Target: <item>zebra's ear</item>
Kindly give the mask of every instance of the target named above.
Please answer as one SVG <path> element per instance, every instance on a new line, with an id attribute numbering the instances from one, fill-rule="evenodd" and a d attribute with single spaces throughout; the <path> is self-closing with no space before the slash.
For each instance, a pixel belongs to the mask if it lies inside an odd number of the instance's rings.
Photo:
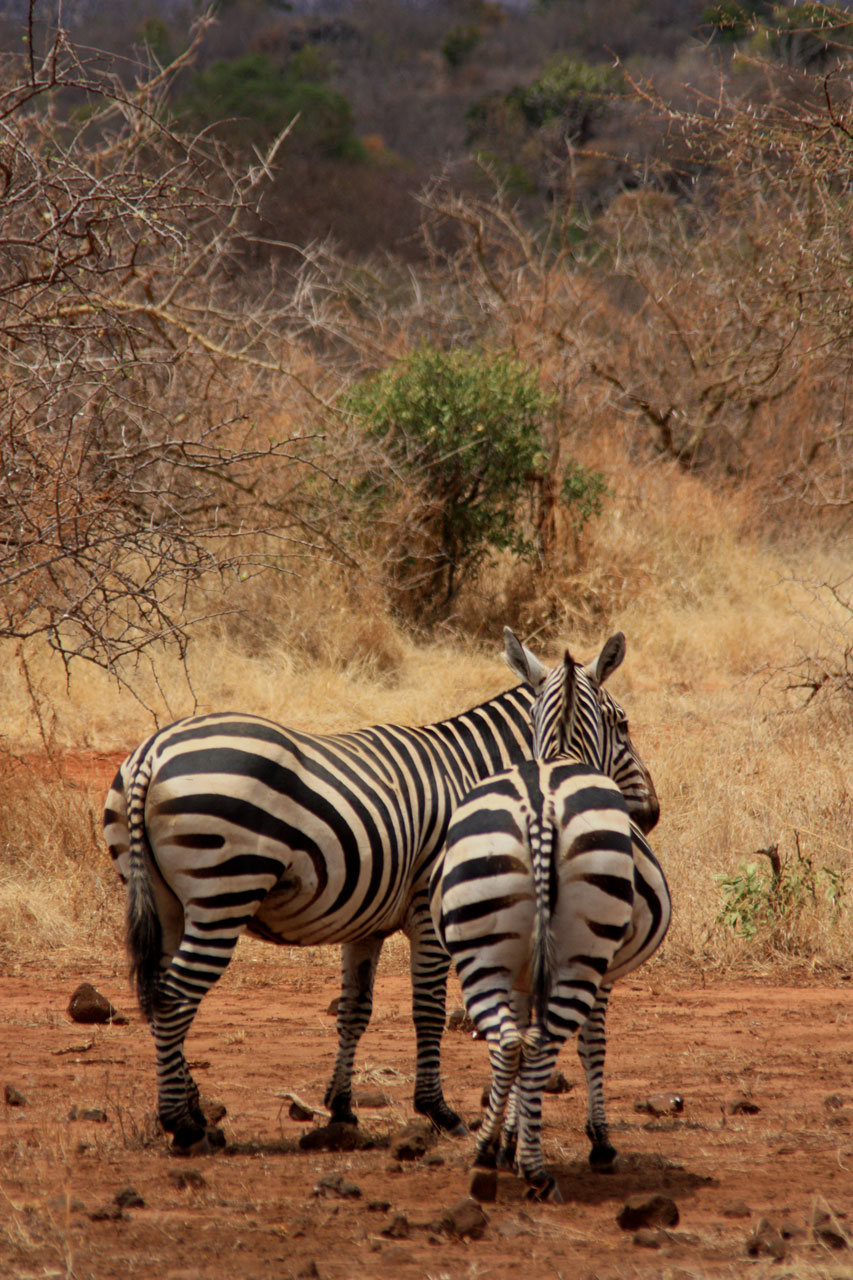
<path id="1" fill-rule="evenodd" d="M 511 670 L 523 681 L 530 684 L 537 694 L 547 678 L 549 669 L 542 664 L 529 649 L 524 646 L 510 628 L 504 627 L 504 641 L 505 645 L 504 658 Z"/>
<path id="2" fill-rule="evenodd" d="M 606 641 L 598 657 L 584 667 L 584 672 L 592 683 L 600 687 L 621 664 L 625 656 L 626 648 L 625 635 L 621 632 L 617 632 Z"/>

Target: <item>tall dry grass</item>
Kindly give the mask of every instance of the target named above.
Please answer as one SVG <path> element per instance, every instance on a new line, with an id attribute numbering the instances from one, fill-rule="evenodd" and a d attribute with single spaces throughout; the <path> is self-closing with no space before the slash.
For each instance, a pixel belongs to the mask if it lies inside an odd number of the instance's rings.
<path id="1" fill-rule="evenodd" d="M 30 663 L 30 681 L 7 651 L 0 700 L 5 751 L 0 763 L 0 963 L 6 972 L 26 964 L 97 954 L 102 963 L 122 965 L 122 896 L 100 840 L 100 806 L 117 754 L 133 746 L 159 723 L 199 710 L 236 706 L 303 729 L 332 732 L 373 722 L 420 723 L 450 715 L 507 687 L 512 680 L 500 659 L 502 621 L 518 628 L 545 657 L 557 661 L 566 641 L 579 656 L 590 656 L 613 629 L 626 631 L 629 655 L 611 686 L 630 714 L 635 739 L 653 771 L 663 808 L 653 842 L 670 879 L 675 905 L 673 927 L 658 964 L 768 973 L 849 967 L 853 937 L 853 799 L 850 794 L 853 727 L 849 702 L 823 695 L 805 709 L 788 688 L 787 666 L 816 646 L 827 606 L 807 585 L 807 579 L 837 580 L 849 560 L 850 544 L 762 542 L 744 494 L 730 497 L 671 465 L 617 466 L 602 449 L 612 494 L 604 513 L 546 578 L 521 580 L 511 565 L 498 565 L 459 608 L 484 617 L 477 640 L 464 639 L 461 625 L 420 643 L 402 631 L 368 590 L 359 603 L 341 576 L 250 582 L 229 603 L 243 612 L 210 623 L 191 648 L 187 672 L 164 658 L 141 686 L 145 705 L 96 669 L 78 668 L 67 685 L 64 671 L 46 652 Z M 727 898 L 718 878 L 737 875 L 752 862 L 765 893 L 765 911 L 752 935 L 719 919 Z M 792 905 L 773 901 L 769 862 L 755 851 L 776 845 L 785 868 L 811 867 L 812 878 Z M 78 752 L 93 754 L 104 778 L 101 791 L 79 772 Z M 35 764 L 47 743 L 55 765 Z M 403 965 L 406 948 L 396 943 L 391 954 Z M 849 628 L 851 619 L 838 609 L 836 625 Z M 240 952 L 255 957 L 263 950 L 253 944 Z"/>

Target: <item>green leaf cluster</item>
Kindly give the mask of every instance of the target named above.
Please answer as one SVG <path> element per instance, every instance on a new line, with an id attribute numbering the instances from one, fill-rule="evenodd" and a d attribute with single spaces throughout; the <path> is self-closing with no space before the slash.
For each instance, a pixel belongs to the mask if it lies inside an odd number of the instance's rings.
<path id="1" fill-rule="evenodd" d="M 364 381 L 351 392 L 345 405 L 370 440 L 381 445 L 385 461 L 382 475 L 372 481 L 372 501 L 380 507 L 393 505 L 404 488 L 420 495 L 419 501 L 434 514 L 428 522 L 434 545 L 423 550 L 433 561 L 432 587 L 442 586 L 445 600 L 450 601 L 463 580 L 473 577 L 488 555 L 506 548 L 523 557 L 532 557 L 536 548 L 520 522 L 519 500 L 540 482 L 548 463 L 542 431 L 553 412 L 553 401 L 540 389 L 535 371 L 511 356 L 488 357 L 471 350 L 443 351 L 426 345 L 383 372 Z"/>
<path id="2" fill-rule="evenodd" d="M 265 53 L 253 53 L 229 60 L 220 60 L 194 77 L 191 87 L 177 105 L 177 115 L 201 127 L 220 125 L 220 131 L 240 142 L 261 142 L 269 140 L 298 116 L 293 136 L 295 145 L 327 155 L 352 158 L 360 155 L 360 144 L 355 136 L 352 108 L 344 96 L 323 82 L 323 72 L 317 59 L 295 59 L 289 67 L 282 69 Z"/>

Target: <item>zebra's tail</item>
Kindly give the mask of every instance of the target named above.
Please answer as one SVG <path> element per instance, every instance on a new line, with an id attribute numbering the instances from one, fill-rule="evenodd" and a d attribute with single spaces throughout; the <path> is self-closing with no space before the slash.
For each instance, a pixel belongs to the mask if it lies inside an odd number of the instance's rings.
<path id="1" fill-rule="evenodd" d="M 152 770 L 150 753 L 146 752 L 139 762 L 131 779 L 128 800 L 129 871 L 126 920 L 126 938 L 131 967 L 131 981 L 135 983 L 140 1010 L 149 1022 L 153 1018 L 162 947 L 162 929 L 155 900 L 150 871 L 151 854 L 145 827 L 145 803 Z"/>
<path id="2" fill-rule="evenodd" d="M 531 947 L 530 987 L 532 1008 L 531 1029 L 540 1041 L 544 1039 L 547 1014 L 551 991 L 554 960 L 554 944 L 551 922 L 553 909 L 554 857 L 556 838 L 556 826 L 546 813 L 540 822 L 531 825 L 530 835 L 535 901 L 535 911 Z"/>

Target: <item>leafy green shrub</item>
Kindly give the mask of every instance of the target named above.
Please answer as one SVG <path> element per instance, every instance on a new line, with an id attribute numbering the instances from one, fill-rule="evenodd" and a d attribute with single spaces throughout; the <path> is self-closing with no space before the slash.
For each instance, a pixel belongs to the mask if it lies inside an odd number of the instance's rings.
<path id="1" fill-rule="evenodd" d="M 447 32 L 442 45 L 442 53 L 449 66 L 454 69 L 464 64 L 469 58 L 481 39 L 481 32 L 479 27 L 473 24 L 458 24 Z"/>
<path id="2" fill-rule="evenodd" d="M 759 851 L 769 859 L 769 873 L 753 862 L 741 864 L 735 873 L 714 877 L 724 896 L 716 920 L 751 942 L 762 938 L 775 949 L 793 952 L 801 949 L 802 943 L 800 926 L 807 909 L 816 910 L 821 904 L 829 913 L 829 923 L 835 924 L 844 909 L 844 897 L 847 887 L 848 871 L 815 866 L 811 856 L 803 852 L 798 839 L 794 856 L 785 860 L 779 856 L 778 846 Z"/>
<path id="3" fill-rule="evenodd" d="M 558 53 L 547 62 L 540 77 L 524 88 L 512 91 L 512 97 L 516 100 L 527 123 L 532 129 L 540 129 L 549 124 L 558 123 L 564 132 L 582 138 L 588 136 L 594 118 L 602 113 L 613 96 L 622 92 L 622 76 L 609 65 L 601 64 L 596 65 Z"/>
<path id="4" fill-rule="evenodd" d="M 464 583 L 474 580 L 481 566 L 498 551 L 507 550 L 528 561 L 541 554 L 530 522 L 524 520 L 523 499 L 529 512 L 541 502 L 550 462 L 543 431 L 555 413 L 554 400 L 541 390 L 535 371 L 511 356 L 490 357 L 469 350 L 442 351 L 426 345 L 378 375 L 366 379 L 349 394 L 346 407 L 367 438 L 380 449 L 379 471 L 361 486 L 376 515 L 391 522 L 389 573 L 409 611 L 427 619 L 444 613 Z M 605 490 L 602 477 L 570 461 L 560 496 L 582 524 L 598 509 Z"/>
<path id="5" fill-rule="evenodd" d="M 282 71 L 265 53 L 251 53 L 229 61 L 221 60 L 194 77 L 191 88 L 177 104 L 177 115 L 202 127 L 221 122 L 220 129 L 235 140 L 255 142 L 268 140 L 298 116 L 293 136 L 295 145 L 329 155 L 354 158 L 361 154 L 361 146 L 354 134 L 352 109 L 346 98 L 317 78 L 322 74 L 318 60 L 303 60 Z"/>

